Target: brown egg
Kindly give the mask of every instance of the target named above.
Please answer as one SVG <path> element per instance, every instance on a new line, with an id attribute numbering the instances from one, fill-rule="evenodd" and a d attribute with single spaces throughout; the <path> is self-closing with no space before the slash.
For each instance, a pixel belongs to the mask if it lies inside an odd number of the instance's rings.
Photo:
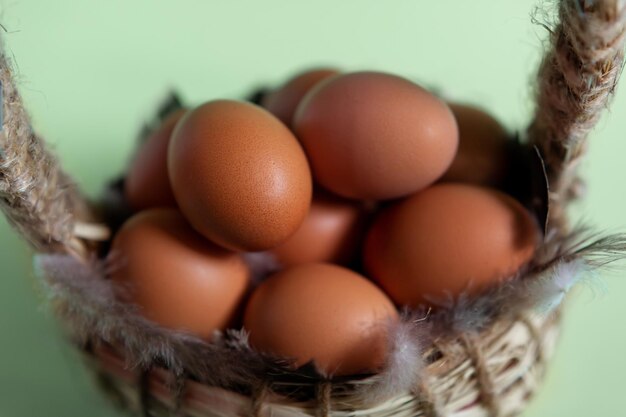
<path id="1" fill-rule="evenodd" d="M 294 129 L 309 158 L 315 178 L 322 186 L 344 197 L 364 199 L 388 199 L 404 196 L 424 188 L 439 178 L 448 168 L 456 152 L 458 139 L 456 123 L 451 112 L 445 103 L 424 89 L 405 79 L 392 75 L 373 72 L 358 72 L 336 76 L 316 86 L 305 96 L 297 110 L 294 120 Z"/>
<path id="2" fill-rule="evenodd" d="M 170 184 L 167 169 L 167 151 L 171 135 L 177 123 L 187 111 L 182 109 L 171 113 L 156 130 L 142 143 L 129 168 L 124 184 L 124 193 L 129 206 L 136 211 L 154 207 L 176 207 L 176 202 Z"/>
<path id="3" fill-rule="evenodd" d="M 272 248 L 283 242 L 298 229 L 309 209 L 312 191 L 312 180 L 306 156 L 292 133 L 277 119 L 267 111 L 253 104 L 227 100 L 217 100 L 202 105 L 186 115 L 174 131 L 168 154 L 168 165 L 171 183 L 180 209 L 195 229 L 218 244 L 230 249 L 248 251 L 257 251 Z"/>
<path id="4" fill-rule="evenodd" d="M 273 114 L 288 126 L 291 126 L 294 113 L 298 105 L 307 92 L 313 87 L 321 81 L 334 75 L 338 74 L 338 71 L 333 69 L 317 69 L 301 73 L 291 79 L 279 88 L 267 94 L 262 101 L 262 106 Z"/>
<path id="5" fill-rule="evenodd" d="M 474 106 L 459 104 L 448 104 L 455 116 L 459 130 L 459 149 L 450 167 L 441 179 L 448 182 L 463 182 L 494 186 L 501 184 L 504 180 L 509 162 L 508 151 L 508 134 L 504 127 L 494 118 L 484 111 Z"/>
<path id="6" fill-rule="evenodd" d="M 287 241 L 270 251 L 282 266 L 289 266 L 297 264 L 312 262 L 330 262 L 342 264 L 346 263 L 353 259 L 359 243 L 364 227 L 364 211 L 360 204 L 324 193 L 317 193 L 312 202 L 309 212 L 301 226 Z"/>
<path id="7" fill-rule="evenodd" d="M 532 257 L 540 236 L 537 224 L 527 211 L 515 200 L 508 196 L 492 189 L 462 184 L 447 183 L 433 186 L 391 207 L 381 214 L 367 237 L 364 254 L 364 263 L 369 273 L 397 304 L 415 306 L 433 299 L 440 300 L 450 295 L 456 296 L 464 292 L 474 294 L 490 285 L 513 275 Z"/>
<path id="8" fill-rule="evenodd" d="M 388 326 L 399 318 L 391 301 L 372 283 L 353 271 L 332 264 L 312 263 L 292 267 L 270 277 L 255 290 L 246 308 L 243 327 L 250 332 L 250 342 L 253 347 L 262 352 L 293 359 L 296 368 L 314 360 L 321 372 L 334 375 L 345 375 L 376 371 L 383 365 L 387 352 L 387 340 Z"/>
<path id="9" fill-rule="evenodd" d="M 142 314 L 149 319 L 165 327 L 188 331 L 209 340 L 215 330 L 226 328 L 231 322 L 246 291 L 249 279 L 249 270 L 239 255 L 225 250 L 208 241 L 194 231 L 176 209 L 159 208 L 139 213 L 127 221 L 115 236 L 111 250 L 111 259 L 116 268 L 110 277 L 120 286 L 122 297 L 138 305 Z"/>

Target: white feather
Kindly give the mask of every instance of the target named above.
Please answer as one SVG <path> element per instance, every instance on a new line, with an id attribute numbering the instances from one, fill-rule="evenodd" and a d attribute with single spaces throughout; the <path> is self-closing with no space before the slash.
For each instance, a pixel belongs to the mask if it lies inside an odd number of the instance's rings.
<path id="1" fill-rule="evenodd" d="M 535 278 L 527 279 L 526 292 L 525 296 L 529 299 L 533 301 L 535 309 L 543 313 L 548 313 L 554 311 L 563 301 L 568 292 L 578 283 L 582 281 L 590 269 L 582 259 L 576 259 L 569 262 L 559 262 L 553 267 L 545 271 Z"/>

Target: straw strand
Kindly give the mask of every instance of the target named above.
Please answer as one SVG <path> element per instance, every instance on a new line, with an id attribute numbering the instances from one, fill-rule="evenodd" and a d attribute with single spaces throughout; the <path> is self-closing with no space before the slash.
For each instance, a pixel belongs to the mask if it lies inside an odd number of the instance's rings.
<path id="1" fill-rule="evenodd" d="M 415 404 L 418 406 L 419 410 L 424 412 L 425 417 L 440 417 L 443 415 L 440 409 L 439 401 L 438 400 L 430 385 L 430 378 L 426 375 L 421 381 L 414 394 L 414 395 L 421 400 Z"/>
<path id="2" fill-rule="evenodd" d="M 331 400 L 332 386 L 331 382 L 325 381 L 317 385 L 318 417 L 330 417 L 331 413 Z"/>
<path id="3" fill-rule="evenodd" d="M 479 385 L 479 390 L 482 404 L 488 409 L 490 416 L 495 417 L 500 416 L 500 403 L 495 394 L 495 385 L 488 370 L 485 357 L 481 350 L 480 343 L 472 336 L 466 334 L 461 336 L 461 340 L 466 350 L 469 359 L 473 364 L 476 374 L 476 381 Z"/>
<path id="4" fill-rule="evenodd" d="M 252 395 L 251 408 L 251 417 L 261 417 L 262 415 L 263 408 L 269 389 L 267 383 L 262 383 L 258 389 L 253 391 Z"/>

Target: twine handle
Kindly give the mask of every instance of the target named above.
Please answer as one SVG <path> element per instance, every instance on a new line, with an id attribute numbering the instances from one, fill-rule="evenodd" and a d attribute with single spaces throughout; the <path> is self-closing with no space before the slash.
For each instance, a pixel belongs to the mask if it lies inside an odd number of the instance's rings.
<path id="1" fill-rule="evenodd" d="M 527 130 L 529 142 L 538 147 L 546 164 L 551 191 L 551 207 L 556 209 L 551 214 L 551 220 L 555 220 L 557 225 L 564 222 L 563 208 L 569 200 L 577 196 L 581 186 L 575 170 L 586 149 L 586 138 L 612 97 L 624 64 L 624 44 L 626 35 L 626 0 L 561 0 L 558 9 L 559 22 L 550 32 L 550 46 L 539 68 L 534 119 Z"/>
<path id="2" fill-rule="evenodd" d="M 88 207 L 71 178 L 62 170 L 57 159 L 46 148 L 42 139 L 34 132 L 18 91 L 16 87 L 10 63 L 4 51 L 0 51 L 0 87 L 2 104 L 0 114 L 0 206 L 11 224 L 30 244 L 38 252 L 68 252 L 82 257 L 86 255 L 86 248 L 74 234 L 75 224 L 78 219 L 89 219 Z"/>

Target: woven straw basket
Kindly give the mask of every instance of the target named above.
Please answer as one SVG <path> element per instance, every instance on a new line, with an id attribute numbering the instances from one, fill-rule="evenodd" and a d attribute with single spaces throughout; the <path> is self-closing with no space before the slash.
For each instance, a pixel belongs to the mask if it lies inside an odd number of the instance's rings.
<path id="1" fill-rule="evenodd" d="M 570 229 L 564 216 L 567 203 L 580 196 L 581 182 L 575 170 L 584 153 L 586 137 L 608 104 L 622 69 L 626 14 L 626 4 L 620 0 L 561 0 L 558 5 L 558 20 L 550 29 L 550 43 L 538 72 L 535 118 L 521 136 L 522 148 L 540 156 L 543 189 L 530 194 L 546 221 L 546 237 L 529 270 L 514 279 L 517 284 L 499 288 L 441 314 L 407 313 L 403 322 L 412 329 L 409 335 L 424 335 L 417 358 L 421 365 L 403 364 L 380 374 L 338 379 L 327 379 L 310 371 L 292 372 L 250 350 L 242 334 L 227 334 L 211 344 L 147 323 L 132 308 L 112 299 L 103 258 L 115 222 L 106 203 L 88 203 L 33 129 L 14 82 L 7 55 L 0 56 L 0 80 L 2 88 L 2 130 L 0 134 L 0 204 L 10 222 L 36 250 L 38 271 L 54 312 L 65 326 L 67 334 L 94 371 L 102 388 L 123 407 L 139 414 L 154 416 L 404 416 L 453 417 L 514 416 L 522 411 L 540 383 L 559 336 L 560 303 L 573 280 L 573 264 L 596 269 L 625 253 L 626 239 L 615 235 L 590 239 L 583 231 Z M 454 322 L 454 314 L 474 312 L 481 323 Z"/>

